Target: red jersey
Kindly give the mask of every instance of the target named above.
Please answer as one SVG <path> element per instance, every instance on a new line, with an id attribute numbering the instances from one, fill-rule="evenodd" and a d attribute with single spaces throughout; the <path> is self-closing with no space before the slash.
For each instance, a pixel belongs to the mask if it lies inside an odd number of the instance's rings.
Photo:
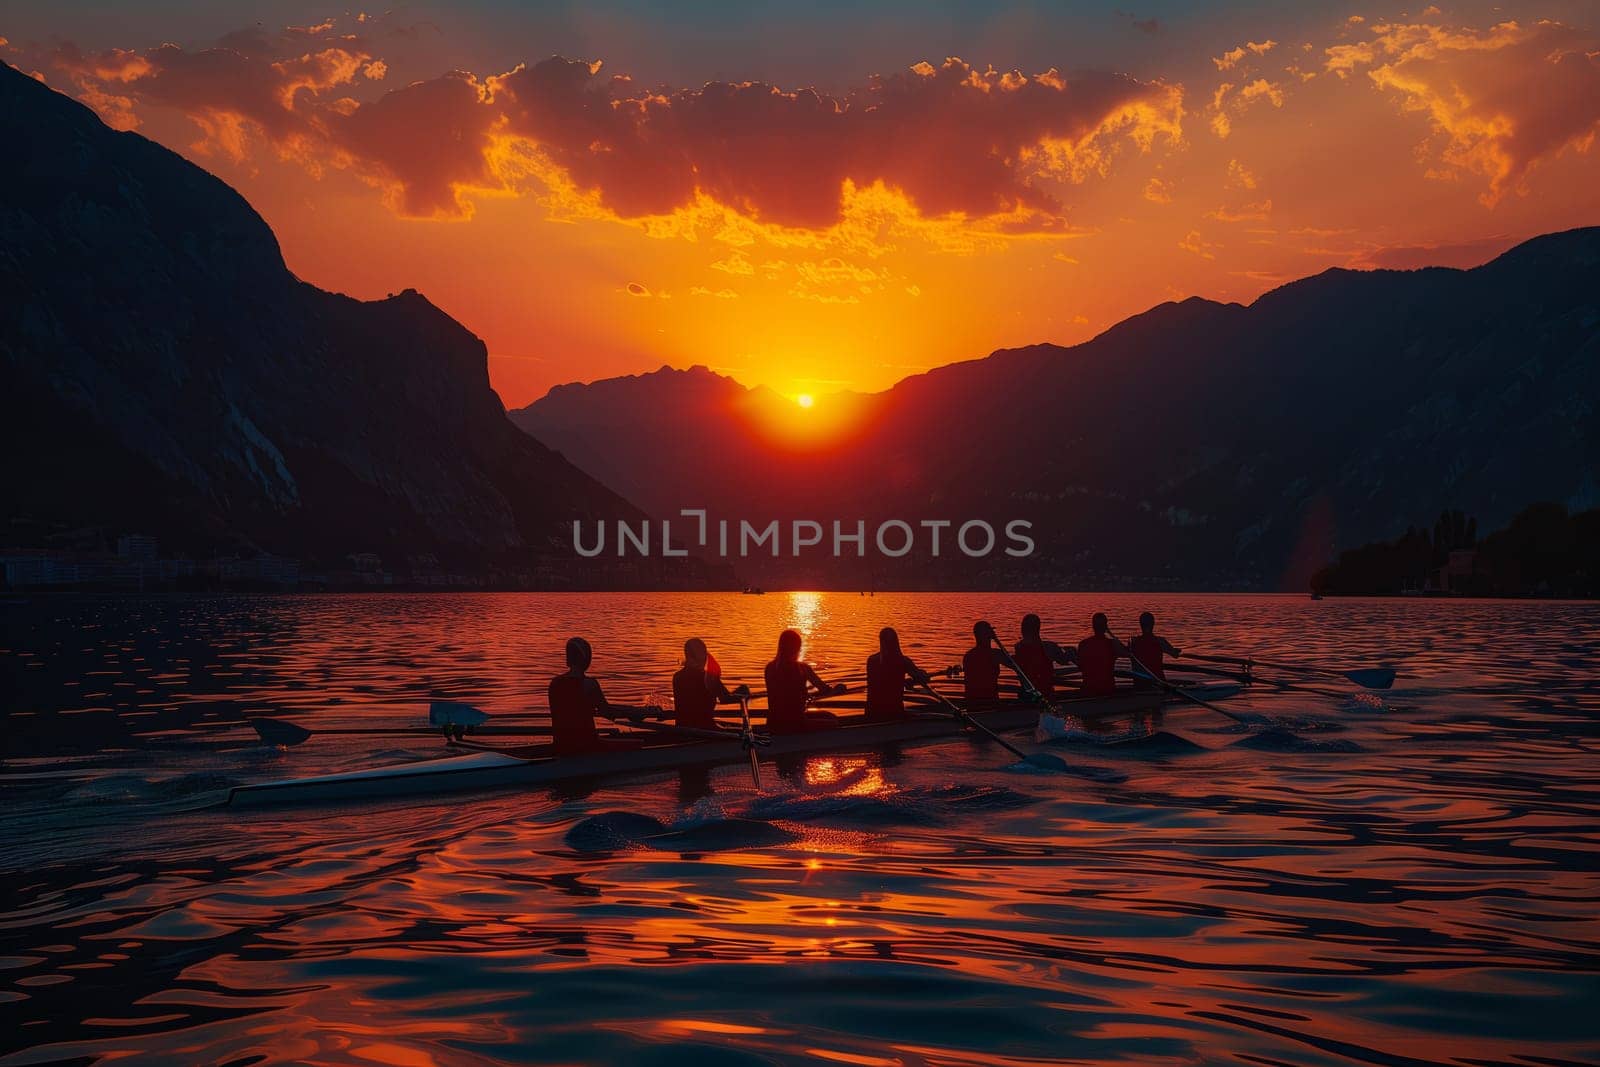
<path id="1" fill-rule="evenodd" d="M 1165 680 L 1163 657 L 1163 644 L 1160 638 L 1154 635 L 1140 634 L 1131 639 L 1129 646 L 1134 658 L 1156 679 Z M 1146 681 L 1145 686 L 1150 686 Z"/>
<path id="2" fill-rule="evenodd" d="M 598 686 L 592 679 L 562 673 L 549 683 L 548 696 L 552 722 L 552 749 L 555 756 L 577 755 L 595 751 L 602 747 L 595 727 L 594 715 L 602 710 Z"/>
<path id="3" fill-rule="evenodd" d="M 965 655 L 963 662 L 963 675 L 965 686 L 965 699 L 969 702 L 996 701 L 999 696 L 999 683 L 1000 665 L 995 651 L 990 645 L 972 647 Z"/>
<path id="4" fill-rule="evenodd" d="M 704 669 L 686 666 L 673 675 L 673 690 L 675 721 L 679 727 L 699 729 L 716 729 L 715 714 L 716 699 Z"/>
<path id="5" fill-rule="evenodd" d="M 904 654 L 888 659 L 880 652 L 870 656 L 867 662 L 867 693 L 864 716 L 870 721 L 881 721 L 905 718 L 904 697 L 906 676 L 915 667 Z"/>
<path id="6" fill-rule="evenodd" d="M 1045 698 L 1050 698 L 1054 692 L 1054 660 L 1040 639 L 1026 639 L 1014 645 L 1014 658 L 1018 666 L 1036 690 Z"/>
<path id="7" fill-rule="evenodd" d="M 806 668 L 802 663 L 774 660 L 765 667 L 768 706 L 767 723 L 769 733 L 776 734 L 804 732 L 805 728 L 805 712 L 807 697 L 807 685 Z"/>
<path id="8" fill-rule="evenodd" d="M 1077 661 L 1082 675 L 1082 690 L 1086 696 L 1108 696 L 1115 692 L 1115 663 L 1117 656 L 1117 644 L 1107 635 L 1091 635 L 1080 642 L 1077 651 Z"/>

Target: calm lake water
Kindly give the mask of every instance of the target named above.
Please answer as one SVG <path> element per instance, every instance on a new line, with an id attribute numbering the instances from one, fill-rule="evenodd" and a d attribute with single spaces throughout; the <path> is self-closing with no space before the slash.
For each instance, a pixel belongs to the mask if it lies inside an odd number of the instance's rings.
<path id="1" fill-rule="evenodd" d="M 35 599 L 5 604 L 0 925 L 0 1064 L 110 1061 L 157 1064 L 749 1063 L 1558 1064 L 1600 1060 L 1600 688 L 1600 605 L 1208 596 L 675 594 Z M 705 636 L 731 680 L 757 681 L 782 627 L 800 628 L 823 675 L 859 674 L 880 625 L 897 625 L 908 652 L 930 669 L 956 662 L 980 616 L 1011 637 L 1024 610 L 1041 612 L 1049 635 L 1075 640 L 1096 608 L 1124 632 L 1146 606 L 1184 648 L 1400 669 L 1395 689 L 1374 695 L 1331 682 L 1327 694 L 1250 691 L 1226 707 L 1285 720 L 1279 727 L 1243 726 L 1199 709 L 1170 712 L 1157 734 L 1115 745 L 1081 732 L 1048 747 L 1108 780 L 1023 770 L 979 740 L 815 759 L 754 786 L 740 767 L 566 792 L 501 792 L 351 807 L 238 812 L 214 807 L 229 785 L 419 758 L 442 747 L 425 737 L 327 732 L 422 723 L 431 696 L 469 701 L 503 717 L 537 709 L 568 634 L 588 635 L 612 700 L 660 699 L 686 636 Z M 264 713 L 320 731 L 288 751 L 252 744 L 243 719 Z"/>

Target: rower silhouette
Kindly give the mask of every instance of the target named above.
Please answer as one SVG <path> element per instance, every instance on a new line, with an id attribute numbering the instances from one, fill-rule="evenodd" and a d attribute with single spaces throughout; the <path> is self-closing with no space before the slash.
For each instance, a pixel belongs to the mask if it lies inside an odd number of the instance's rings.
<path id="1" fill-rule="evenodd" d="M 897 721 L 905 718 L 904 694 L 908 679 L 916 684 L 926 685 L 931 682 L 930 676 L 918 667 L 902 652 L 897 632 L 891 627 L 881 629 L 879 651 L 868 658 L 866 666 L 867 686 L 865 717 L 870 722 Z"/>
<path id="2" fill-rule="evenodd" d="M 1132 658 L 1137 661 L 1134 668 L 1137 675 L 1143 667 L 1152 678 L 1165 681 L 1164 656 L 1181 657 L 1181 651 L 1164 638 L 1155 633 L 1155 615 L 1146 610 L 1139 617 L 1140 633 L 1128 643 Z M 1138 678 L 1135 683 L 1135 689 L 1156 689 L 1155 683 L 1147 678 Z"/>
<path id="3" fill-rule="evenodd" d="M 1085 696 L 1109 696 L 1115 693 L 1115 663 L 1118 658 L 1128 658 L 1129 652 L 1122 642 L 1109 634 L 1108 617 L 1102 612 L 1096 612 L 1091 619 L 1091 634 L 1078 643 L 1076 658 L 1082 676 L 1081 687 Z"/>
<path id="4" fill-rule="evenodd" d="M 729 690 L 722 680 L 720 666 L 701 638 L 695 637 L 685 641 L 683 666 L 672 678 L 675 722 L 680 727 L 708 730 L 716 729 L 715 707 L 719 703 L 737 703 L 743 695 L 748 696 L 748 687 L 741 686 L 736 690 Z"/>
<path id="5" fill-rule="evenodd" d="M 800 733 L 837 727 L 839 721 L 831 712 L 806 710 L 812 686 L 820 696 L 839 695 L 847 690 L 843 684 L 835 686 L 824 682 L 810 665 L 801 660 L 802 638 L 798 631 L 788 628 L 780 635 L 776 656 L 765 668 L 768 706 L 767 719 L 768 732 L 774 735 Z"/>
<path id="6" fill-rule="evenodd" d="M 1053 696 L 1055 685 L 1055 665 L 1071 665 L 1074 661 L 1073 653 L 1041 638 L 1041 620 L 1037 614 L 1029 613 L 1022 618 L 1021 627 L 1022 639 L 1014 646 L 1013 657 L 1017 665 L 1038 693 L 1047 700 Z"/>
<path id="7" fill-rule="evenodd" d="M 639 747 L 637 740 L 599 737 L 594 717 L 607 713 L 609 705 L 597 680 L 587 676 L 586 672 L 592 662 L 592 647 L 584 638 L 575 636 L 567 641 L 565 651 L 568 670 L 552 679 L 547 690 L 552 724 L 552 754 L 557 757 L 581 755 L 606 750 L 625 750 Z"/>
<path id="8" fill-rule="evenodd" d="M 973 625 L 975 644 L 963 656 L 962 671 L 964 686 L 964 699 L 969 708 L 999 701 L 999 677 L 1004 658 L 995 629 L 988 621 L 980 620 Z"/>

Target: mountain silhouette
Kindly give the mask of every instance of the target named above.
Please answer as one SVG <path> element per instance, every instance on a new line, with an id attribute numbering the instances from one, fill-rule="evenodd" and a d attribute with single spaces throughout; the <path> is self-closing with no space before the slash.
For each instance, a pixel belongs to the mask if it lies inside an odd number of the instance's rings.
<path id="1" fill-rule="evenodd" d="M 1268 292 L 1247 307 L 1198 299 L 1162 304 L 1070 349 L 1046 344 L 1007 350 L 907 378 L 882 394 L 849 398 L 854 424 L 827 442 L 797 447 L 772 431 L 795 420 L 794 408 L 750 413 L 752 392 L 701 367 L 559 388 L 511 417 L 656 513 L 708 504 L 728 518 L 1030 520 L 1039 550 L 1023 560 L 910 557 L 899 563 L 756 558 L 740 564 L 748 578 L 838 585 L 1225 588 L 1303 590 L 1309 574 L 1343 547 L 1394 536 L 1410 523 L 1456 506 L 1496 526 L 1536 499 L 1593 507 L 1600 456 L 1594 402 L 1600 358 L 1600 229 L 1588 228 L 1532 239 L 1475 270 L 1327 271 Z"/>
<path id="2" fill-rule="evenodd" d="M 112 131 L 85 107 L 0 63 L 0 142 L 13 146 L 0 179 L 0 359 L 8 545 L 52 543 L 83 527 L 102 536 L 141 531 L 184 551 L 260 551 L 332 560 L 353 552 L 430 554 L 462 566 L 525 566 L 538 555 L 569 555 L 572 519 L 640 516 L 634 507 L 510 424 L 489 380 L 482 341 L 412 290 L 369 303 L 317 289 L 288 272 L 273 233 L 246 201 L 222 181 L 137 134 Z"/>
<path id="3" fill-rule="evenodd" d="M 830 436 L 805 437 L 783 432 L 796 424 L 796 403 L 764 387 L 750 388 L 698 364 L 682 371 L 665 366 L 651 373 L 556 386 L 533 405 L 510 412 L 511 420 L 531 434 L 560 442 L 559 448 L 579 466 L 652 514 L 672 518 L 681 508 L 756 499 L 770 471 L 783 470 L 787 492 L 827 493 L 828 459 L 838 457 Z M 873 416 L 879 397 L 853 393 L 830 395 L 826 408 L 806 418 L 853 425 Z"/>

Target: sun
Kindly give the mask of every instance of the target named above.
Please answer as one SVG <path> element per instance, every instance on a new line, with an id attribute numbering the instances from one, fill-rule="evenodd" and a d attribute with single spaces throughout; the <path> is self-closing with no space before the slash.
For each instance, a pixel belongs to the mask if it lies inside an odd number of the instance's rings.
<path id="1" fill-rule="evenodd" d="M 814 403 L 814 397 L 809 394 L 801 394 L 796 397 L 796 402 L 801 408 L 808 409 L 812 407 Z"/>

